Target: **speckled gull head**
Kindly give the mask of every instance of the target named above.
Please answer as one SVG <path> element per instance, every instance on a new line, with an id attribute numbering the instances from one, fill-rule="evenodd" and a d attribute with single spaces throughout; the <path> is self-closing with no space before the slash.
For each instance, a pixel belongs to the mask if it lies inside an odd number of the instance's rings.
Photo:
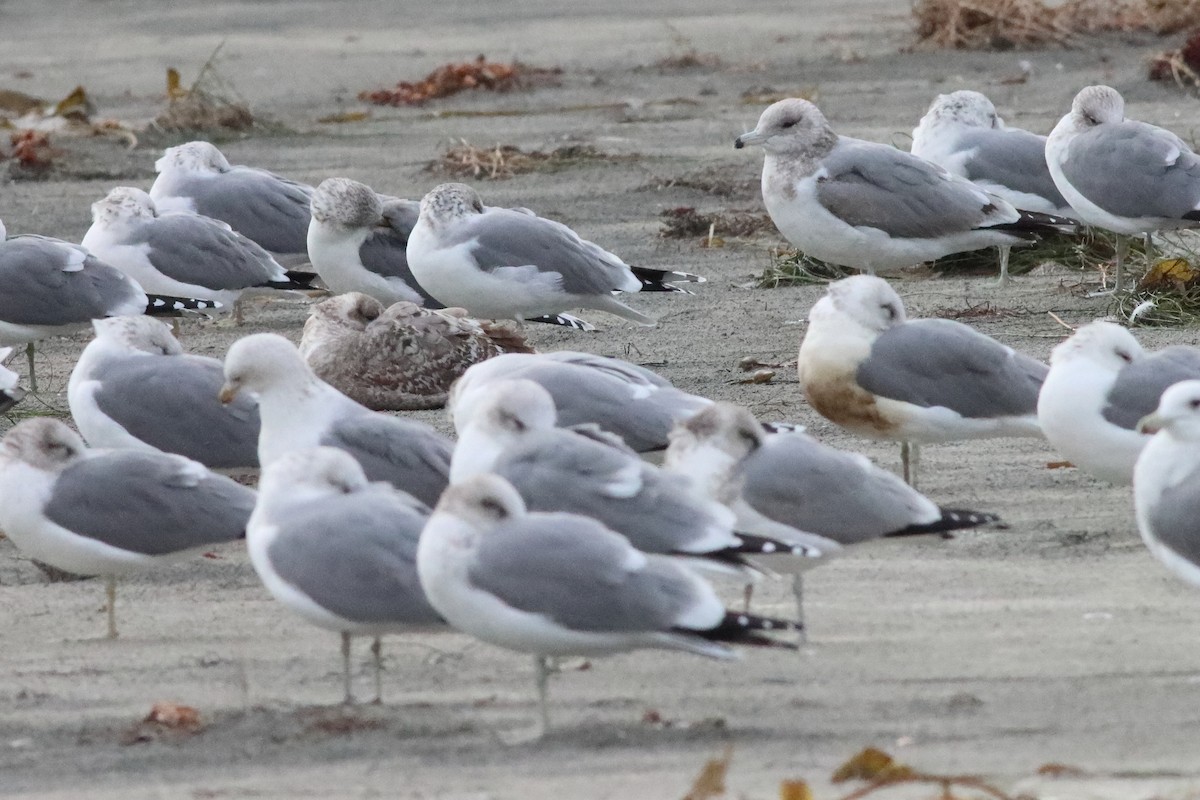
<path id="1" fill-rule="evenodd" d="M 97 339 L 111 341 L 133 349 L 157 355 L 179 355 L 184 352 L 182 347 L 172 334 L 169 327 L 157 319 L 143 315 L 115 317 L 93 320 L 92 325 Z"/>
<path id="2" fill-rule="evenodd" d="M 484 208 L 478 193 L 470 186 L 460 183 L 445 183 L 436 187 L 424 196 L 420 203 L 420 215 L 434 228 L 443 227 L 470 215 L 483 213 Z"/>
<path id="3" fill-rule="evenodd" d="M 906 321 L 906 312 L 899 296 L 885 279 L 867 275 L 856 275 L 829 284 L 826 296 L 819 300 L 810 313 L 810 320 L 822 317 L 835 316 L 850 320 L 871 332 L 880 333 Z"/>
<path id="4" fill-rule="evenodd" d="M 260 493 L 265 496 L 285 496 L 289 502 L 295 502 L 297 493 L 308 491 L 324 494 L 335 493 L 350 494 L 368 486 L 368 481 L 362 468 L 352 456 L 341 450 L 329 447 L 318 447 L 286 453 L 263 469 L 259 487 Z"/>
<path id="5" fill-rule="evenodd" d="M 316 328 L 323 324 L 336 328 L 348 328 L 358 331 L 364 331 L 369 324 L 380 317 L 386 309 L 382 303 L 373 297 L 357 292 L 347 292 L 326 299 L 311 307 L 309 319 L 305 324 L 306 331 L 310 326 Z M 415 304 L 408 303 L 408 305 L 418 308 Z"/>
<path id="6" fill-rule="evenodd" d="M 837 138 L 823 114 L 814 104 L 806 100 L 793 98 L 779 101 L 768 107 L 761 115 L 755 129 L 738 137 L 734 144 L 737 149 L 752 145 L 762 146 L 769 154 L 800 156 L 822 155 L 836 144 Z"/>
<path id="7" fill-rule="evenodd" d="M 1157 410 L 1140 421 L 1138 425 L 1139 431 L 1148 432 L 1165 430 L 1174 440 L 1192 442 L 1200 441 L 1200 380 L 1188 380 L 1173 385 L 1162 394 Z"/>
<path id="8" fill-rule="evenodd" d="M 959 90 L 951 93 L 938 95 L 929 108 L 926 117 L 934 120 L 953 122 L 963 126 L 990 129 L 1000 129 L 1005 127 L 1003 121 L 998 116 L 992 102 L 984 94 L 970 90 Z"/>
<path id="9" fill-rule="evenodd" d="M 11 428 L 0 443 L 0 455 L 23 462 L 39 470 L 47 472 L 59 472 L 84 455 L 86 449 L 82 438 L 63 423 L 52 418 L 41 417 L 24 420 Z"/>
<path id="10" fill-rule="evenodd" d="M 1074 98 L 1070 116 L 1072 124 L 1076 132 L 1082 132 L 1105 123 L 1118 123 L 1124 121 L 1124 100 L 1118 91 L 1106 85 L 1094 85 L 1083 88 Z"/>
<path id="11" fill-rule="evenodd" d="M 263 333 L 244 337 L 233 343 L 227 353 L 224 364 L 225 381 L 218 398 L 223 402 L 230 402 L 241 390 L 257 394 L 274 387 L 288 385 L 300 388 L 312 383 L 315 379 L 310 369 L 303 360 L 295 346 L 287 339 L 277 334 Z"/>
<path id="12" fill-rule="evenodd" d="M 173 171 L 192 173 L 220 173 L 229 171 L 232 167 L 225 156 L 211 143 L 197 140 L 165 149 L 164 155 L 155 162 L 155 168 L 158 173 Z"/>
<path id="13" fill-rule="evenodd" d="M 1103 321 L 1097 321 L 1080 327 L 1073 335 L 1053 349 L 1050 359 L 1052 365 L 1062 364 L 1077 360 L 1086 360 L 1115 373 L 1144 355 L 1144 350 L 1133 335 L 1124 327 L 1114 323 Z"/>
<path id="14" fill-rule="evenodd" d="M 140 189 L 132 187 L 116 187 L 109 192 L 104 199 L 93 203 L 91 207 L 93 222 L 105 227 L 117 226 L 133 221 L 153 218 L 157 216 L 156 204 L 147 193 Z"/>
<path id="15" fill-rule="evenodd" d="M 718 402 L 703 409 L 691 417 L 676 423 L 669 435 L 669 442 L 664 463 L 668 469 L 691 476 L 706 492 L 722 503 L 734 498 L 727 496 L 731 491 L 735 496 L 734 479 L 738 465 L 765 442 L 766 434 L 760 423 L 748 409 L 734 404 Z"/>
<path id="16" fill-rule="evenodd" d="M 382 205 L 375 191 L 364 184 L 345 177 L 335 177 L 324 180 L 315 190 L 311 199 L 311 213 L 313 218 L 319 222 L 349 229 L 372 227 L 382 222 Z"/>
<path id="17" fill-rule="evenodd" d="M 504 478 L 490 473 L 482 473 L 446 487 L 438 502 L 434 514 L 446 514 L 466 523 L 476 532 L 470 543 L 463 542 L 464 547 L 472 545 L 477 536 L 499 523 L 526 514 L 526 505 L 516 489 Z"/>

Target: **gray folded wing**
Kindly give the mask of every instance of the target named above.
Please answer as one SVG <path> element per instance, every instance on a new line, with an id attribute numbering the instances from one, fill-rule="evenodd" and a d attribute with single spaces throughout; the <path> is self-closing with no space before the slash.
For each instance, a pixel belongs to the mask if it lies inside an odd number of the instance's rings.
<path id="1" fill-rule="evenodd" d="M 62 325 L 82 323 L 120 313 L 134 313 L 133 308 L 146 302 L 139 289 L 120 271 L 90 255 L 84 257 L 82 270 L 66 271 L 71 259 L 86 251 L 75 245 L 43 237 L 26 235 L 0 241 L 0 320 L 17 325 Z"/>
<path id="2" fill-rule="evenodd" d="M 1200 565 L 1200 464 L 1194 466 L 1187 476 L 1174 485 L 1165 489 L 1158 499 L 1147 511 L 1146 516 L 1155 537 L 1168 547 L 1193 564 Z"/>
<path id="3" fill-rule="evenodd" d="M 148 243 L 150 247 L 148 258 L 154 268 L 174 280 L 215 290 L 235 290 L 260 285 L 283 277 L 282 269 L 264 249 L 243 235 L 229 229 L 223 224 L 204 217 L 181 213 L 163 215 L 136 229 L 128 244 Z"/>
<path id="4" fill-rule="evenodd" d="M 398 198 L 387 198 L 381 196 L 384 224 L 376 228 L 359 248 L 359 257 L 362 264 L 367 270 L 386 278 L 399 279 L 422 296 L 426 308 L 443 308 L 442 304 L 428 294 L 415 279 L 409 268 L 406 251 L 408 238 L 419 216 L 419 203 Z"/>
<path id="5" fill-rule="evenodd" d="M 1086 198 L 1111 214 L 1128 217 L 1160 217 L 1169 219 L 1200 218 L 1196 210 L 1200 203 L 1200 160 L 1176 135 L 1144 123 L 1129 120 L 1119 123 L 1099 125 L 1070 140 L 1062 167 L 1064 177 Z"/>
<path id="6" fill-rule="evenodd" d="M 140 355 L 100 361 L 87 377 L 100 382 L 92 397 L 100 410 L 136 438 L 163 451 L 185 456 L 213 468 L 254 468 L 258 466 L 257 446 L 260 426 L 257 403 L 246 394 L 240 394 L 227 406 L 216 399 L 224 382 L 223 366 L 219 360 L 190 355 Z"/>
<path id="7" fill-rule="evenodd" d="M 1129 430 L 1135 430 L 1140 419 L 1156 410 L 1162 393 L 1173 384 L 1185 380 L 1200 379 L 1200 350 L 1193 347 L 1180 345 L 1169 347 L 1138 359 L 1121 370 L 1107 396 L 1105 406 L 1102 411 L 1103 416 L 1108 422 Z"/>
<path id="8" fill-rule="evenodd" d="M 195 178 L 180 184 L 176 193 L 192 199 L 197 213 L 226 222 L 235 230 L 269 251 L 280 253 L 303 253 L 307 251 L 307 233 L 310 217 L 310 204 L 313 188 L 266 171 L 245 167 L 236 167 L 216 177 Z"/>
<path id="9" fill-rule="evenodd" d="M 418 625 L 437 625 L 443 620 L 428 602 L 419 581 L 415 561 L 419 537 L 428 516 L 398 499 L 392 491 L 370 487 L 348 495 L 337 495 L 280 509 L 268 522 L 281 530 L 267 549 L 268 559 L 278 576 L 333 614 L 358 623 L 396 623 Z"/>
<path id="10" fill-rule="evenodd" d="M 1046 137 L 1017 129 L 971 129 L 963 132 L 956 143 L 959 151 L 970 151 L 963 164 L 967 179 L 974 181 L 985 181 L 1003 186 L 1014 191 L 1036 195 L 1045 199 L 1056 208 L 1067 208 L 1069 204 L 1058 190 L 1048 169 L 1045 154 Z"/>
<path id="11" fill-rule="evenodd" d="M 744 459 L 738 474 L 743 484 L 742 499 L 759 513 L 779 523 L 847 545 L 876 538 L 905 529 L 911 525 L 929 523 L 941 516 L 935 506 L 893 474 L 874 467 L 862 456 L 842 452 L 821 444 L 801 433 L 772 435 L 768 443 Z"/>
<path id="12" fill-rule="evenodd" d="M 629 543 L 593 520 L 573 515 L 549 514 L 504 521 L 483 535 L 467 573 L 468 582 L 517 610 L 544 616 L 563 627 L 584 632 L 648 632 L 669 630 L 696 600 L 694 586 L 680 568 L 659 556 L 647 556 L 649 563 L 641 570 L 629 569 Z"/>
<path id="13" fill-rule="evenodd" d="M 828 175 L 819 175 L 816 190 L 817 199 L 828 211 L 850 225 L 876 228 L 895 238 L 936 238 L 1001 223 L 1016 221 L 1017 217 L 998 210 L 996 200 L 964 180 L 954 178 L 938 166 L 905 152 L 883 145 L 843 138 L 819 165 Z"/>
<path id="14" fill-rule="evenodd" d="M 339 448 L 348 452 L 360 463 L 369 481 L 385 481 L 432 507 L 436 504 L 448 481 L 450 460 L 453 446 L 449 440 L 423 423 L 391 417 L 371 412 L 344 417 L 333 423 L 320 439 L 320 444 Z"/>
<path id="15" fill-rule="evenodd" d="M 127 551 L 155 556 L 232 540 L 242 537 L 256 498 L 256 493 L 219 474 L 208 473 L 196 481 L 196 466 L 177 456 L 130 450 L 100 452 L 69 465 L 58 478 L 42 513 L 51 521 L 75 533 Z"/>
<path id="16" fill-rule="evenodd" d="M 989 418 L 1035 414 L 1038 394 L 1049 367 L 1011 349 L 963 324 L 948 320 L 926 319 L 911 321 L 888 329 L 875 340 L 868 356 L 858 367 L 856 380 L 861 387 L 876 395 L 924 407 L 945 407 L 967 418 Z"/>

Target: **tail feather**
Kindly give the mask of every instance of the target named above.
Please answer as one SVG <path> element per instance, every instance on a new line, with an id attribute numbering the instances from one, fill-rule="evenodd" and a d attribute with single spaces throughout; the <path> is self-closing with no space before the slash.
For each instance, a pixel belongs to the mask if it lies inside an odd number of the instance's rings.
<path id="1" fill-rule="evenodd" d="M 989 226 L 989 230 L 998 230 L 1008 232 L 1031 241 L 1035 240 L 1041 236 L 1059 234 L 1077 234 L 1081 229 L 1081 223 L 1076 220 L 1061 216 L 1018 209 L 1020 218 L 1015 222 Z"/>
<path id="2" fill-rule="evenodd" d="M 672 281 L 680 281 L 694 283 L 706 283 L 706 278 L 693 274 L 684 272 L 633 266 L 630 268 L 634 275 L 641 283 L 641 292 L 661 292 L 692 293 L 680 287 L 673 285 Z"/>
<path id="3" fill-rule="evenodd" d="M 985 525 L 1004 527 L 998 515 L 989 513 L 958 509 L 943 509 L 941 509 L 941 518 L 931 523 L 912 525 L 902 529 L 888 533 L 885 537 L 896 537 L 935 534 L 948 534 L 952 531 L 977 527 Z"/>
<path id="4" fill-rule="evenodd" d="M 761 423 L 763 428 L 769 433 L 800 433 L 805 432 L 806 426 L 802 424 L 779 421 L 770 421 Z"/>
<path id="5" fill-rule="evenodd" d="M 713 628 L 702 630 L 676 628 L 677 632 L 689 634 L 711 641 L 751 646 L 774 647 L 790 649 L 799 649 L 795 643 L 782 640 L 764 634 L 765 632 L 778 633 L 803 631 L 803 625 L 799 622 L 759 616 L 752 614 L 727 611 L 721 622 Z"/>
<path id="6" fill-rule="evenodd" d="M 145 314 L 152 316 L 181 316 L 184 312 L 195 311 L 213 311 L 223 309 L 223 304 L 217 301 L 164 295 L 149 294 Z"/>

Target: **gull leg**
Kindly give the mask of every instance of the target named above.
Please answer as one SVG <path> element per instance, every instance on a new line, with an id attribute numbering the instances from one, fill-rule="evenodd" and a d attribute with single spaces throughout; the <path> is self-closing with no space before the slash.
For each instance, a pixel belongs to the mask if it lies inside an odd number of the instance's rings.
<path id="1" fill-rule="evenodd" d="M 106 581 L 107 615 L 107 638 L 114 639 L 118 637 L 118 632 L 116 622 L 115 608 L 116 590 L 116 576 L 107 576 Z"/>
<path id="2" fill-rule="evenodd" d="M 792 583 L 792 590 L 796 605 L 797 621 L 800 626 L 797 643 L 802 645 L 806 640 L 806 633 L 803 627 L 804 623 L 803 594 L 803 572 L 798 572 L 793 576 Z"/>
<path id="3" fill-rule="evenodd" d="M 376 636 L 373 641 L 371 647 L 374 662 L 375 680 L 375 697 L 372 704 L 378 705 L 382 704 L 382 646 L 381 637 Z"/>
<path id="4" fill-rule="evenodd" d="M 352 692 L 351 681 L 351 667 L 350 663 L 351 649 L 351 635 L 347 632 L 341 632 L 341 650 L 343 663 L 344 683 L 344 698 L 343 703 L 346 705 L 352 705 L 354 701 Z"/>
<path id="5" fill-rule="evenodd" d="M 744 587 L 743 591 L 744 599 L 744 612 L 749 613 L 751 602 L 754 590 L 754 585 L 752 582 L 748 582 Z"/>
<path id="6" fill-rule="evenodd" d="M 1119 238 L 1116 250 L 1116 261 L 1113 294 L 1119 294 L 1123 288 L 1123 264 L 1128 252 L 1129 243 L 1127 237 L 1121 236 Z"/>
<path id="7" fill-rule="evenodd" d="M 918 477 L 920 461 L 920 448 L 918 443 L 912 443 L 910 447 L 911 479 L 910 484 L 914 490 L 918 488 Z"/>
<path id="8" fill-rule="evenodd" d="M 548 687 L 549 679 L 555 670 L 551 657 L 538 654 L 534 656 L 536 684 L 539 696 L 539 706 L 541 725 L 538 738 L 542 738 L 549 729 L 550 723 L 548 704 Z"/>
<path id="9" fill-rule="evenodd" d="M 997 288 L 1005 286 L 1009 281 L 1009 262 L 1011 251 L 1011 246 L 1007 245 L 998 246 L 1000 271 L 998 280 L 995 285 Z"/>
<path id="10" fill-rule="evenodd" d="M 29 370 L 30 391 L 36 395 L 38 391 L 36 376 L 34 369 L 34 359 L 35 349 L 34 342 L 27 343 L 26 352 Z"/>
<path id="11" fill-rule="evenodd" d="M 901 443 L 901 453 L 904 481 L 913 488 L 917 488 L 917 476 L 919 465 L 919 444 L 905 441 Z"/>

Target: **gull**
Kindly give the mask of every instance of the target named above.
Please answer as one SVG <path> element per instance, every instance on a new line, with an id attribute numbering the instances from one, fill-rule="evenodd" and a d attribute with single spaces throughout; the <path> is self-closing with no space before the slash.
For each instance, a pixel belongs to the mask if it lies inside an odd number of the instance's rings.
<path id="1" fill-rule="evenodd" d="M 1200 381 L 1188 380 L 1175 384 L 1163 393 L 1156 411 L 1143 420 L 1139 427 L 1144 430 L 1157 430 L 1138 458 L 1133 476 L 1134 502 L 1139 532 L 1152 554 L 1173 573 L 1194 586 L 1200 586 L 1200 414 Z"/>
<path id="2" fill-rule="evenodd" d="M 493 472 L 513 484 L 530 511 L 575 513 L 595 519 L 626 538 L 640 551 L 697 557 L 696 565 L 753 579 L 759 573 L 746 558 L 754 554 L 775 553 L 807 558 L 814 554 L 808 547 L 775 538 L 745 535 L 734 530 L 734 514 L 719 502 L 694 492 L 687 477 L 669 473 L 646 462 L 613 436 L 594 429 L 582 431 L 557 428 L 554 402 L 549 393 L 530 380 L 513 380 L 494 383 L 460 436 L 451 462 L 450 483 L 460 483 L 477 474 Z"/>
<path id="3" fill-rule="evenodd" d="M 261 418 L 261 430 L 258 445 L 259 462 L 264 468 L 287 453 L 323 445 L 345 450 L 358 461 L 370 481 L 386 481 L 432 507 L 447 483 L 452 444 L 428 425 L 374 412 L 351 399 L 315 376 L 292 343 L 277 334 L 256 334 L 238 340 L 229 348 L 224 365 L 225 380 L 218 396 L 228 404 L 244 390 L 257 399 Z"/>
<path id="4" fill-rule="evenodd" d="M 1074 98 L 1070 112 L 1061 119 L 1051 133 L 1046 146 L 1046 159 L 1055 183 L 1082 221 L 1127 236 L 1145 234 L 1147 257 L 1151 256 L 1153 231 L 1200 226 L 1200 159 L 1182 139 L 1163 128 L 1125 118 L 1123 98 L 1114 88 L 1096 84 L 1082 89 Z M 1129 244 L 1123 236 L 1118 239 L 1113 293 L 1122 291 L 1122 266 Z"/>
<path id="5" fill-rule="evenodd" d="M 243 291 L 256 287 L 295 289 L 304 285 L 292 280 L 283 268 L 261 247 L 220 221 L 204 216 L 179 212 L 159 213 L 152 199 L 142 190 L 130 187 L 116 187 L 92 206 L 93 223 L 82 240 L 83 247 L 124 272 L 148 292 L 213 300 L 232 310 L 240 323 L 240 308 L 235 306 Z"/>
<path id="6" fill-rule="evenodd" d="M 740 406 L 719 402 L 674 427 L 663 468 L 687 477 L 700 496 L 717 500 L 734 511 L 738 535 L 755 534 L 795 543 L 810 550 L 810 559 L 764 559 L 773 572 L 794 572 L 793 586 L 799 617 L 803 621 L 801 572 L 822 557 L 839 553 L 845 547 L 879 538 L 944 533 L 998 522 L 996 515 L 967 510 L 942 508 L 896 476 L 874 465 L 867 457 L 831 448 L 800 432 L 768 434 L 751 412 Z"/>
<path id="7" fill-rule="evenodd" d="M 681 291 L 668 280 L 699 280 L 685 273 L 631 267 L 615 255 L 584 239 L 564 224 L 540 217 L 527 209 L 485 207 L 475 189 L 463 184 L 447 183 L 434 188 L 421 200 L 419 217 L 409 236 L 407 251 L 409 267 L 421 286 L 444 305 L 464 308 L 474 317 L 502 319 L 524 319 L 579 308 L 599 309 L 649 327 L 657 322 L 615 299 L 612 292 Z"/>
<path id="8" fill-rule="evenodd" d="M 1074 211 L 1055 185 L 1046 161 L 1046 137 L 1006 125 L 989 99 L 977 91 L 960 90 L 949 94 L 938 95 L 914 131 L 911 153 L 940 166 L 952 174 L 970 181 L 983 190 L 1003 199 L 1016 208 L 1067 218 L 1075 217 Z M 1000 245 L 1000 286 L 1007 282 L 1010 245 Z"/>
<path id="9" fill-rule="evenodd" d="M 863 269 L 870 273 L 909 266 L 959 252 L 1032 241 L 1041 234 L 1075 228 L 1071 220 L 1018 209 L 1005 200 L 921 158 L 889 146 L 836 135 L 816 105 L 801 99 L 784 99 L 764 110 L 755 129 L 735 139 L 735 148 L 759 144 L 765 151 L 762 185 L 763 200 L 776 227 L 799 250 L 815 258 L 841 266 Z"/>
<path id="10" fill-rule="evenodd" d="M 121 576 L 186 557 L 211 545 L 241 538 L 255 502 L 255 492 L 182 456 L 134 450 L 87 450 L 81 438 L 63 423 L 47 417 L 20 421 L 0 441 L 0 528 L 26 556 L 76 574 L 102 576 L 106 579 L 108 638 L 117 637 L 115 609 L 116 580 Z"/>
<path id="11" fill-rule="evenodd" d="M 670 430 L 676 422 L 711 404 L 712 400 L 682 391 L 652 371 L 623 360 L 575 351 L 560 351 L 540 354 L 503 354 L 470 367 L 451 389 L 448 408 L 456 429 L 462 431 L 474 414 L 476 403 L 487 394 L 495 381 L 520 378 L 534 381 L 550 393 L 557 411 L 558 424 L 564 428 L 589 423 L 618 436 L 631 448 L 640 453 L 666 448 Z"/>
<path id="12" fill-rule="evenodd" d="M 174 453 L 193 459 L 212 469 L 234 470 L 258 468 L 257 445 L 260 425 L 257 406 L 248 396 L 224 406 L 216 397 L 225 380 L 221 360 L 186 353 L 165 324 L 147 316 L 131 316 L 92 321 L 96 337 L 86 346 L 71 374 L 67 393 L 70 410 L 78 430 L 91 447 L 126 448 Z"/>
<path id="13" fill-rule="evenodd" d="M 1138 421 L 1155 410 L 1165 389 L 1181 381 L 1200 378 L 1200 349 L 1186 346 L 1172 346 L 1152 354 L 1146 353 L 1130 331 L 1119 325 L 1103 320 L 1080 327 L 1071 337 L 1053 349 L 1047 376 L 1038 398 L 1038 419 L 1048 441 L 1067 459 L 1091 475 L 1117 485 L 1130 485 L 1138 456 L 1151 437 L 1137 430 Z"/>
<path id="14" fill-rule="evenodd" d="M 808 329 L 799 349 L 798 376 L 810 405 L 824 417 L 859 435 L 901 441 L 905 480 L 915 485 L 919 444 L 974 438 L 1043 435 L 1036 416 L 1038 394 L 1048 366 L 956 321 L 940 319 L 907 320 L 903 303 L 891 286 L 881 278 L 863 275 L 835 281 L 810 311 Z"/>
<path id="15" fill-rule="evenodd" d="M 263 584 L 277 600 L 314 625 L 341 634 L 345 704 L 353 703 L 350 670 L 351 637 L 372 636 L 376 703 L 382 702 L 382 638 L 383 634 L 444 628 L 444 621 L 429 604 L 420 585 L 415 561 L 418 541 L 431 509 L 411 496 L 383 483 L 368 483 L 361 467 L 349 454 L 335 448 L 321 447 L 286 454 L 263 469 L 259 497 L 246 529 L 247 553 Z"/>
<path id="16" fill-rule="evenodd" d="M 534 656 L 542 732 L 549 728 L 547 689 L 551 658 L 563 656 L 596 656 L 646 648 L 680 650 L 720 660 L 737 656 L 730 644 L 795 648 L 764 633 L 797 629 L 795 623 L 728 611 L 707 582 L 671 556 L 641 553 L 624 537 L 589 518 L 573 514 L 528 512 L 519 494 L 505 479 L 489 474 L 480 474 L 447 488 L 422 533 L 417 552 L 418 575 L 431 605 L 454 627 L 488 643 Z"/>
<path id="17" fill-rule="evenodd" d="M 162 212 L 177 211 L 201 215 L 219 220 L 290 265 L 301 263 L 308 257 L 306 239 L 309 223 L 309 202 L 314 190 L 311 186 L 284 178 L 262 169 L 232 165 L 214 145 L 203 141 L 194 141 L 166 149 L 154 165 L 158 174 L 148 194 Z"/>
<path id="18" fill-rule="evenodd" d="M 405 410 L 439 408 L 446 404 L 451 384 L 473 365 L 506 352 L 532 352 L 516 322 L 469 319 L 462 309 L 427 309 L 403 300 L 386 308 L 375 298 L 355 291 L 331 297 L 311 307 L 298 350 L 316 375 L 351 398 L 374 410 Z"/>

